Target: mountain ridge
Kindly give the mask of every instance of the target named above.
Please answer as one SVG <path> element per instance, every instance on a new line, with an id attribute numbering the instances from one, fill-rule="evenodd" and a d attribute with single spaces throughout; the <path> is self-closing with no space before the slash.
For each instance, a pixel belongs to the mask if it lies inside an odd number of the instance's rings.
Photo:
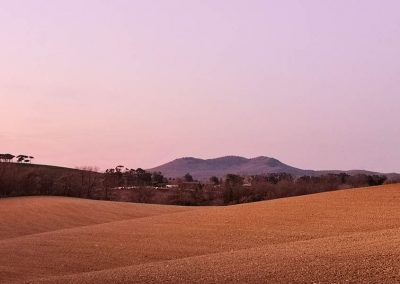
<path id="1" fill-rule="evenodd" d="M 287 173 L 296 176 L 302 176 L 306 175 L 311 176 L 316 176 L 324 174 L 333 173 L 364 174 L 384 174 L 382 173 L 365 170 L 318 170 L 302 169 L 286 164 L 275 158 L 264 156 L 259 156 L 251 158 L 246 158 L 241 156 L 231 155 L 214 158 L 204 159 L 192 157 L 184 157 L 176 159 L 148 170 L 154 172 L 160 172 L 165 176 L 169 178 L 176 178 L 183 177 L 186 173 L 190 173 L 196 180 L 206 180 L 212 176 L 222 177 L 228 174 L 251 175 L 279 173 Z M 384 173 L 390 178 L 394 178 L 400 180 L 400 174 L 396 173 Z"/>
<path id="2" fill-rule="evenodd" d="M 272 173 L 279 173 L 286 172 L 296 176 L 305 175 L 314 175 L 316 171 L 309 170 L 305 170 L 288 165 L 283 163 L 277 159 L 265 156 L 260 156 L 252 158 L 248 158 L 232 155 L 206 159 L 191 157 L 185 157 L 176 159 L 162 165 L 149 169 L 149 171 L 161 171 L 166 177 L 173 178 L 181 177 L 187 173 L 190 173 L 195 179 L 202 180 L 208 179 L 211 176 L 223 177 L 225 175 L 230 173 L 233 174 L 248 175 Z"/>

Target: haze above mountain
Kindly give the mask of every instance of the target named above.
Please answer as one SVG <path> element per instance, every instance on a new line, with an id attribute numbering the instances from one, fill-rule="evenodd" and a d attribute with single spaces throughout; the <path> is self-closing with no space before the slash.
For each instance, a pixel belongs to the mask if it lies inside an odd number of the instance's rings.
<path id="1" fill-rule="evenodd" d="M 309 175 L 314 176 L 329 173 L 345 172 L 351 174 L 363 173 L 368 174 L 377 174 L 375 172 L 360 170 L 343 171 L 339 170 L 325 171 L 307 170 L 294 167 L 286 164 L 274 158 L 263 156 L 252 158 L 246 158 L 238 156 L 225 156 L 220 158 L 208 159 L 202 159 L 191 157 L 180 158 L 148 170 L 162 172 L 164 176 L 171 178 L 183 177 L 186 173 L 190 173 L 196 180 L 205 180 L 212 176 L 222 177 L 228 174 L 251 175 L 278 173 L 288 173 L 294 176 L 298 176 Z"/>

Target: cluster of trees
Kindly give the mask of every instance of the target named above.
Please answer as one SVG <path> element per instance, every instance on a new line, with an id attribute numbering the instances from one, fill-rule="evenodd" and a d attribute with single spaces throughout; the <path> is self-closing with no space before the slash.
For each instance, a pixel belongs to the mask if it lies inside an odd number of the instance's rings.
<path id="1" fill-rule="evenodd" d="M 150 186 L 157 187 L 161 187 L 166 185 L 168 181 L 160 172 L 155 172 L 151 173 L 146 171 L 141 168 L 133 169 L 126 168 L 120 164 L 118 167 L 112 168 L 106 170 L 103 176 L 103 186 L 105 193 L 105 198 L 109 199 L 110 195 L 110 191 L 116 188 L 122 188 L 124 189 L 135 188 L 139 190 L 147 187 L 148 190 Z M 144 191 L 142 193 L 140 196 L 140 202 L 144 202 L 142 196 L 142 195 L 149 196 L 148 191 Z M 135 199 L 130 201 L 136 201 Z"/>
<path id="2" fill-rule="evenodd" d="M 6 153 L 8 154 L 0 154 L 0 162 L 13 162 L 13 159 L 16 158 L 18 163 L 31 163 L 31 162 L 34 158 L 33 156 L 25 155 L 18 155 L 16 156 L 12 154 Z"/>
<path id="3" fill-rule="evenodd" d="M 145 186 L 162 186 L 167 184 L 168 180 L 159 172 L 155 172 L 151 173 L 144 170 L 140 168 L 136 169 L 128 169 L 121 165 L 114 168 L 108 169 L 105 172 L 105 179 L 111 186 L 116 187 L 122 187 Z"/>

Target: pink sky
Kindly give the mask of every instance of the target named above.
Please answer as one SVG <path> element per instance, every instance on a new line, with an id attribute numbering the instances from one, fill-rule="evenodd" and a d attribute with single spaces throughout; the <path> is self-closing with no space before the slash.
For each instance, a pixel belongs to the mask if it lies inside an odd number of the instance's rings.
<path id="1" fill-rule="evenodd" d="M 1 2 L 0 17 L 0 96 L 2 107 L 0 113 L 0 152 L 35 155 L 37 163 L 71 166 L 95 165 L 103 169 L 120 164 L 130 167 L 152 167 L 182 156 L 208 158 L 231 154 L 251 157 L 266 155 L 298 167 L 316 169 L 349 169 L 360 168 L 387 172 L 400 171 L 400 0 L 346 0 L 204 1 L 114 1 L 27 1 L 10 0 Z"/>

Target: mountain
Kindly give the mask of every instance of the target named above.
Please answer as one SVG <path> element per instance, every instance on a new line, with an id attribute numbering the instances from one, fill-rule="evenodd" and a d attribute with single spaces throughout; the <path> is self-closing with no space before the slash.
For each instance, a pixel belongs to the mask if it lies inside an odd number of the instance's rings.
<path id="1" fill-rule="evenodd" d="M 190 173 L 196 180 L 206 180 L 212 176 L 222 177 L 228 174 L 251 175 L 275 173 L 288 173 L 294 176 L 299 176 L 308 175 L 312 176 L 333 173 L 347 173 L 351 175 L 360 174 L 365 174 L 369 175 L 378 174 L 383 174 L 377 172 L 361 170 L 354 170 L 346 171 L 336 170 L 320 171 L 300 169 L 286 164 L 274 158 L 262 156 L 250 159 L 238 156 L 227 156 L 223 157 L 210 159 L 202 159 L 190 157 L 181 158 L 148 170 L 149 171 L 157 171 L 162 172 L 165 177 L 172 178 L 183 177 L 186 173 Z M 384 174 L 390 179 L 400 181 L 400 174 L 394 173 Z"/>
<path id="2" fill-rule="evenodd" d="M 253 175 L 257 174 L 278 173 L 286 172 L 295 176 L 310 175 L 316 175 L 315 171 L 296 168 L 283 163 L 276 159 L 268 157 L 262 156 L 250 159 L 237 156 L 227 156 L 213 159 L 200 159 L 191 157 L 181 158 L 148 170 L 151 171 L 158 171 L 162 172 L 164 176 L 174 178 L 181 177 L 188 173 L 189 173 L 196 179 L 201 180 L 205 180 L 212 176 L 222 177 L 228 174 Z"/>

